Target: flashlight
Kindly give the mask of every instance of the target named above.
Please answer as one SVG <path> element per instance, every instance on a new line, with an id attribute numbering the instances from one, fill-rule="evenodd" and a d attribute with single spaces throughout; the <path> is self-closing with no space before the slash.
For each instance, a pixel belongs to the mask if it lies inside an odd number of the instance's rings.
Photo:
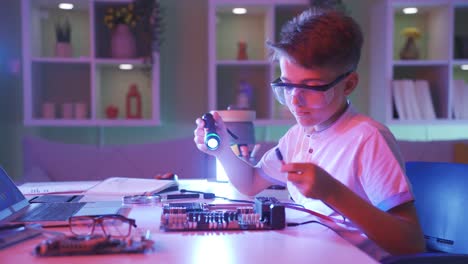
<path id="1" fill-rule="evenodd" d="M 205 113 L 202 117 L 203 120 L 205 124 L 205 128 L 207 129 L 205 136 L 204 141 L 206 145 L 209 150 L 216 150 L 219 146 L 220 142 L 220 138 L 216 131 L 214 118 L 213 117 L 211 113 Z"/>

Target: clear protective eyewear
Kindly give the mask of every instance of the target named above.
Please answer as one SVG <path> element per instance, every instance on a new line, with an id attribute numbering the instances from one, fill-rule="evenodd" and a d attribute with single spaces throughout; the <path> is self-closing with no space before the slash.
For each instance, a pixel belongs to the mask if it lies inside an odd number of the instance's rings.
<path id="1" fill-rule="evenodd" d="M 286 96 L 290 96 L 295 88 L 302 89 L 306 92 L 310 92 L 318 96 L 325 98 L 325 101 L 331 100 L 333 97 L 333 93 L 329 90 L 332 88 L 351 74 L 355 70 L 351 70 L 339 76 L 333 81 L 327 84 L 321 85 L 312 85 L 302 84 L 286 83 L 281 81 L 281 78 L 278 78 L 270 84 L 274 92 L 276 98 L 281 104 L 286 105 Z M 318 106 L 325 104 L 328 102 L 318 103 Z"/>
<path id="2" fill-rule="evenodd" d="M 70 230 L 74 235 L 81 236 L 89 236 L 93 235 L 96 227 L 96 225 L 100 225 L 102 230 L 106 236 L 109 236 L 115 238 L 124 238 L 128 237 L 131 233 L 131 227 L 136 227 L 136 221 L 121 215 L 93 215 L 91 216 L 73 216 L 69 218 L 69 226 Z"/>

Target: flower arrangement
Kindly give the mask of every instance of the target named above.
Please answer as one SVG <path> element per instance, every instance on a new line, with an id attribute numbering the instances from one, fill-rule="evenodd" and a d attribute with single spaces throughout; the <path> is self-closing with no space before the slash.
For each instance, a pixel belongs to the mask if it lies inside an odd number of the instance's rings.
<path id="1" fill-rule="evenodd" d="M 159 52 L 161 40 L 161 35 L 163 30 L 162 11 L 160 0 L 133 0 L 127 5 L 121 5 L 117 7 L 110 7 L 105 10 L 104 21 L 105 25 L 110 29 L 114 28 L 119 24 L 125 24 L 136 28 L 132 32 L 137 36 L 139 48 L 141 54 L 144 54 L 144 60 L 152 64 L 152 55 L 153 51 Z"/>
<path id="2" fill-rule="evenodd" d="M 135 27 L 138 19 L 138 16 L 135 15 L 134 8 L 134 3 L 127 4 L 129 5 L 118 7 L 111 7 L 107 8 L 106 13 L 104 17 L 104 22 L 107 26 L 110 29 L 114 28 L 116 25 L 121 24 L 125 24 L 130 26 Z"/>
<path id="3" fill-rule="evenodd" d="M 413 38 L 417 39 L 421 37 L 421 33 L 419 29 L 415 27 L 405 27 L 401 32 L 402 35 L 408 38 Z"/>
<path id="4" fill-rule="evenodd" d="M 161 43 L 161 36 L 163 29 L 163 22 L 162 15 L 163 11 L 161 7 L 160 0 L 134 0 L 135 4 L 135 12 L 138 16 L 141 22 L 141 28 L 145 35 L 145 45 L 147 50 L 152 51 L 158 51 Z"/>
<path id="5" fill-rule="evenodd" d="M 70 43 L 71 37 L 71 27 L 69 22 L 67 18 L 64 23 L 56 22 L 55 25 L 56 41 L 62 43 Z"/>

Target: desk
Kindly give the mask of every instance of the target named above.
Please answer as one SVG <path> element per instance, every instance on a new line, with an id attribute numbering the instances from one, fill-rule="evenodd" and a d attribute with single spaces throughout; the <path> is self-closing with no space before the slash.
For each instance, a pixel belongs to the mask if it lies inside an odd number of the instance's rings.
<path id="1" fill-rule="evenodd" d="M 317 224 L 310 224 L 294 227 L 287 227 L 283 230 L 265 231 L 230 231 L 196 232 L 163 232 L 159 230 L 160 215 L 162 209 L 160 205 L 153 206 L 133 205 L 130 212 L 129 217 L 137 220 L 138 227 L 151 230 L 155 246 L 154 252 L 146 254 L 140 254 L 58 257 L 37 257 L 32 254 L 33 249 L 43 237 L 32 239 L 0 251 L 0 263 L 28 263 L 132 263 L 171 263 L 201 263 L 206 264 L 213 263 L 217 264 L 224 263 L 240 264 L 249 263 L 338 263 L 378 263 L 358 248 L 343 239 L 327 228 Z M 214 192 L 218 195 L 233 198 L 241 199 L 250 198 L 240 194 L 227 183 L 210 183 L 203 181 L 188 181 L 181 181 L 181 188 Z M 304 218 L 303 212 L 299 214 L 288 210 L 286 214 L 287 219 L 295 221 Z M 85 196 L 85 200 L 101 200 L 110 198 Z M 276 195 L 278 191 L 269 190 L 265 195 Z M 68 232 L 68 228 L 57 228 L 51 230 Z M 215 202 L 224 203 L 223 199 Z"/>

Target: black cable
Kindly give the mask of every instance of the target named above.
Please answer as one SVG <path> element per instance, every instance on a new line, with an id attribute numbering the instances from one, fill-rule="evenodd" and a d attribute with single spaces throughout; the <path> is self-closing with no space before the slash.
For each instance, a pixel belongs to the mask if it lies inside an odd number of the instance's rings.
<path id="1" fill-rule="evenodd" d="M 289 203 L 281 202 L 281 205 L 288 206 L 292 206 L 296 207 L 305 208 L 305 206 L 300 204 L 294 203 Z"/>
<path id="2" fill-rule="evenodd" d="M 218 196 L 217 196 L 213 193 L 209 193 L 205 192 L 182 189 L 179 191 L 182 193 L 188 192 L 193 193 L 197 193 L 202 194 L 204 199 L 211 199 L 216 198 L 223 199 L 228 201 L 235 202 L 245 203 L 254 204 L 254 202 L 253 201 L 245 200 L 231 199 L 226 197 Z"/>
<path id="3" fill-rule="evenodd" d="M 314 223 L 319 224 L 325 227 L 326 227 L 334 232 L 338 235 L 340 236 L 339 232 L 330 226 L 319 221 L 315 220 L 309 220 L 311 221 L 307 221 L 299 223 L 292 222 L 285 224 L 289 227 L 293 227 L 301 225 L 309 224 L 310 223 Z"/>
<path id="4" fill-rule="evenodd" d="M 288 228 L 289 227 L 292 227 L 306 224 L 313 223 L 317 223 L 323 225 L 324 225 L 324 224 L 316 220 L 309 220 L 311 221 L 300 222 L 302 223 L 291 222 L 287 223 Z"/>
<path id="5" fill-rule="evenodd" d="M 340 223 L 336 221 L 332 217 L 325 215 L 322 214 L 309 209 L 296 206 L 292 206 L 287 204 L 283 204 L 285 208 L 293 209 L 296 210 L 308 213 L 315 216 L 334 223 Z"/>
<path id="6" fill-rule="evenodd" d="M 224 197 L 216 196 L 214 197 L 230 201 L 231 202 L 236 202 L 243 203 L 254 204 L 255 202 L 247 200 L 244 200 L 232 199 Z"/>
<path id="7" fill-rule="evenodd" d="M 319 224 L 323 226 L 328 228 L 338 234 L 338 233 L 335 229 L 328 225 L 316 220 L 309 220 L 311 221 L 307 221 L 299 223 L 292 222 L 288 223 L 287 224 L 288 227 L 293 227 L 297 226 L 302 225 L 313 223 Z"/>

